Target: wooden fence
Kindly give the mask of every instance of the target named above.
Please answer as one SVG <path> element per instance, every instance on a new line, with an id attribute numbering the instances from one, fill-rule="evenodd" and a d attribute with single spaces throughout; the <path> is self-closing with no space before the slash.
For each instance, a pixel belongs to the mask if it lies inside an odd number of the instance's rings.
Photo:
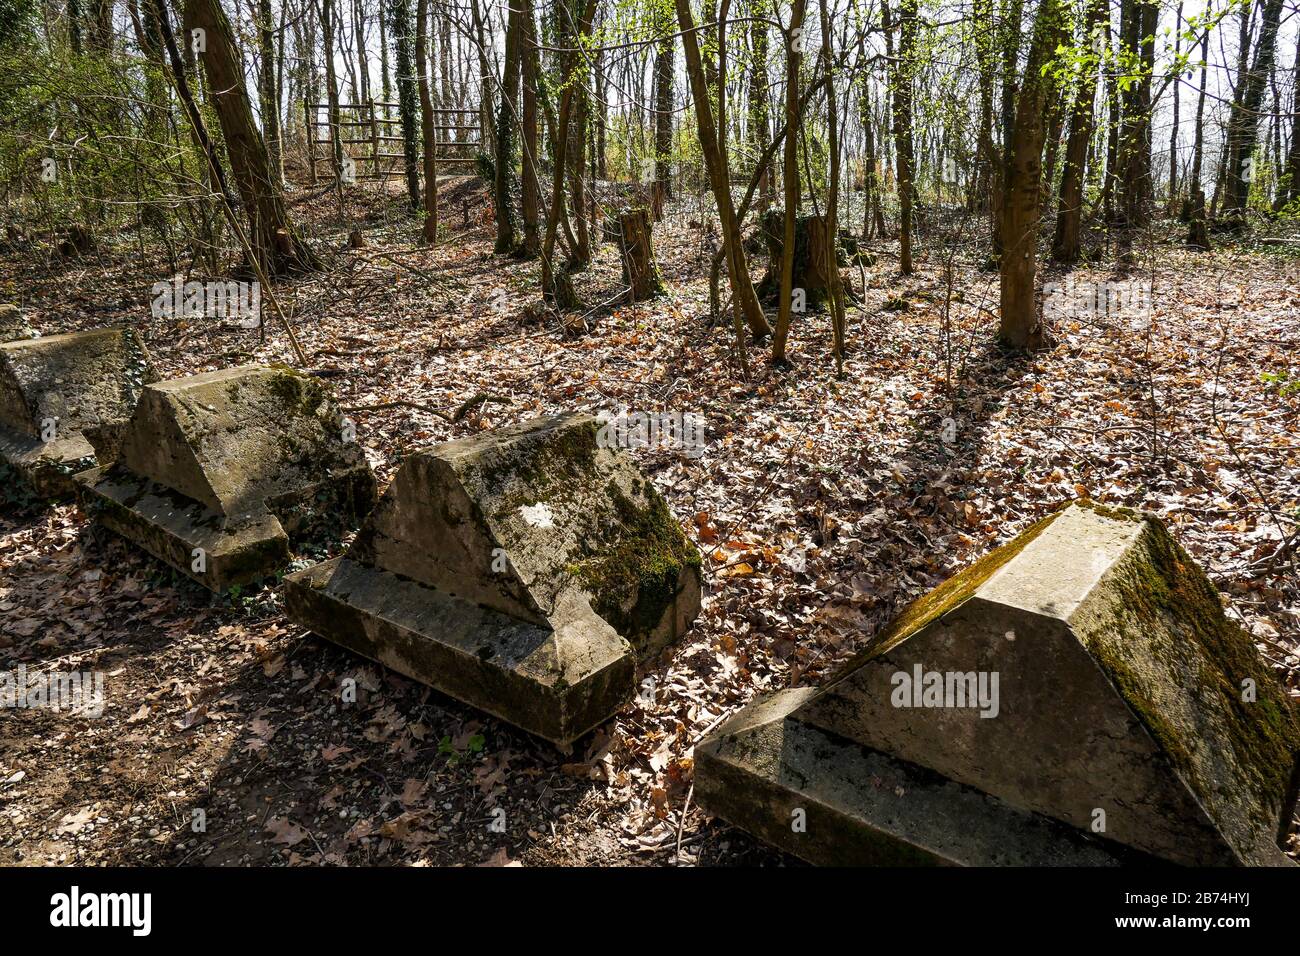
<path id="1" fill-rule="evenodd" d="M 397 103 L 372 100 L 362 104 L 339 104 L 338 135 L 343 151 L 356 165 L 355 179 L 377 180 L 405 174 L 400 117 Z M 435 156 L 436 165 L 473 165 L 482 140 L 477 110 L 467 109 L 433 109 L 438 151 Z M 304 102 L 310 182 L 315 185 L 322 173 L 332 179 L 335 174 L 329 104 Z M 422 163 L 422 149 L 418 154 Z"/>

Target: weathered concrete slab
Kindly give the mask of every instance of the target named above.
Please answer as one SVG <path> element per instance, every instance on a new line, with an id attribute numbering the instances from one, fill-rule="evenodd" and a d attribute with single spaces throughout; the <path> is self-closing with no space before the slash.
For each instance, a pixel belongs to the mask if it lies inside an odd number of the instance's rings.
<path id="1" fill-rule="evenodd" d="M 76 477 L 84 505 L 97 520 L 216 592 L 246 584 L 276 572 L 289 562 L 291 543 L 305 535 L 355 526 L 376 500 L 376 484 L 361 448 L 346 435 L 338 408 L 318 381 L 286 367 L 248 366 L 153 384 L 143 391 L 132 418 L 122 429 L 99 432 L 95 437 L 105 463 Z"/>
<path id="2" fill-rule="evenodd" d="M 1072 861 L 1061 828 L 1117 859 L 1127 854 L 1191 865 L 1285 863 L 1277 841 L 1294 805 L 1300 720 L 1244 632 L 1226 619 L 1210 582 L 1155 519 L 1076 504 L 1043 521 L 915 603 L 831 683 L 784 706 L 760 700 L 696 748 L 696 797 L 704 808 L 814 862 L 885 862 L 910 857 L 972 864 Z M 924 769 L 927 786 L 901 784 L 897 801 L 875 792 L 883 763 Z M 790 812 L 811 802 L 834 809 L 815 838 L 790 830 Z M 995 803 L 998 813 L 958 798 L 970 792 Z M 992 825 L 998 839 L 979 844 L 971 836 Z M 1054 831 L 1021 818 L 1055 820 Z"/>
<path id="3" fill-rule="evenodd" d="M 571 414 L 496 430 L 410 454 L 343 559 L 286 577 L 286 608 L 291 618 L 325 637 L 547 739 L 566 745 L 608 718 L 632 695 L 637 662 L 649 659 L 682 634 L 699 611 L 700 594 L 699 556 L 656 491 L 625 454 L 598 445 L 596 422 L 590 415 Z"/>
<path id="4" fill-rule="evenodd" d="M 0 466 L 16 474 L 37 498 L 56 498 L 73 493 L 72 475 L 96 463 L 87 432 L 127 420 L 144 385 L 158 379 L 139 341 L 130 329 L 108 328 L 91 331 L 0 343 Z"/>
<path id="5" fill-rule="evenodd" d="M 11 341 L 29 339 L 35 337 L 35 332 L 28 323 L 23 312 L 18 306 L 6 303 L 0 305 L 0 344 Z"/>

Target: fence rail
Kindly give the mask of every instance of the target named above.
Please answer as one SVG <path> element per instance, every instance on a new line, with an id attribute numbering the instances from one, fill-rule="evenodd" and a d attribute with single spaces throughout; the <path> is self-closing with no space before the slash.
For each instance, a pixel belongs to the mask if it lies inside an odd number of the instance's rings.
<path id="1" fill-rule="evenodd" d="M 339 103 L 337 122 L 331 124 L 329 104 L 303 102 L 307 138 L 307 156 L 311 184 L 315 185 L 322 176 L 338 177 L 332 146 L 336 137 L 342 150 L 356 164 L 368 164 L 356 172 L 355 179 L 378 180 L 404 175 L 404 152 L 385 152 L 383 144 L 404 142 L 404 137 L 393 133 L 393 127 L 400 127 L 399 103 L 374 100 L 365 103 Z M 473 165 L 482 142 L 482 129 L 477 120 L 479 111 L 472 109 L 433 109 L 435 133 L 448 134 L 438 142 L 434 160 L 436 165 Z M 474 117 L 476 122 L 458 121 L 458 117 Z M 369 130 L 357 136 L 353 130 Z M 416 156 L 422 163 L 422 148 Z"/>

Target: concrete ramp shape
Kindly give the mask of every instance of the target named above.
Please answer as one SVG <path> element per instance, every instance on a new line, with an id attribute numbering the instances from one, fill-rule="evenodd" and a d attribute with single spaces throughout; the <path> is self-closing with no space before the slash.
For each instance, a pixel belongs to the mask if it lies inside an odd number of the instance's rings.
<path id="1" fill-rule="evenodd" d="M 215 592 L 222 592 L 273 574 L 289 562 L 291 545 L 301 537 L 353 528 L 375 503 L 376 483 L 363 452 L 347 428 L 336 405 L 317 380 L 286 367 L 250 366 L 182 378 L 145 387 L 130 422 L 113 435 L 100 435 L 102 464 L 77 477 L 86 510 L 97 520 Z"/>
<path id="2" fill-rule="evenodd" d="M 575 413 L 493 430 L 410 454 L 345 556 L 286 577 L 286 607 L 291 618 L 322 636 L 548 740 L 566 745 L 609 718 L 633 693 L 637 662 L 649 659 L 679 637 L 698 613 L 701 593 L 699 556 L 654 488 L 623 452 L 600 446 L 594 417 Z"/>
<path id="3" fill-rule="evenodd" d="M 1285 865 L 1279 842 L 1296 800 L 1300 718 L 1244 631 L 1227 619 L 1210 581 L 1156 519 L 1078 502 L 1043 520 L 912 605 L 826 687 L 783 691 L 745 708 L 696 748 L 696 798 L 707 811 L 815 863 L 1088 864 L 1165 861 L 1187 865 Z"/>
<path id="4" fill-rule="evenodd" d="M 95 454 L 88 433 L 128 420 L 143 386 L 158 379 L 133 331 L 122 328 L 109 328 L 0 343 L 0 465 L 27 483 L 38 498 L 69 497 L 75 489 L 71 476 L 95 464 Z"/>

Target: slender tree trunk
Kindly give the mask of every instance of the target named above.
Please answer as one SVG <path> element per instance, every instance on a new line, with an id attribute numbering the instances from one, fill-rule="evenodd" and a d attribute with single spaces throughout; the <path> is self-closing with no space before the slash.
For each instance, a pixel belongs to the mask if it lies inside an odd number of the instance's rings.
<path id="1" fill-rule="evenodd" d="M 1001 175 L 996 159 L 998 151 L 993 141 L 993 93 L 996 68 L 996 48 L 992 0 L 974 0 L 973 7 L 974 31 L 973 35 L 979 76 L 979 122 L 976 147 L 977 161 L 967 205 L 972 212 L 989 208 L 991 185 L 996 174 Z"/>
<path id="2" fill-rule="evenodd" d="M 388 7 L 389 0 L 378 0 L 379 8 L 381 69 L 381 80 L 382 98 L 385 103 L 391 103 L 393 99 L 393 88 L 389 56 L 389 35 L 388 26 L 390 15 Z M 384 116 L 389 116 L 385 107 Z"/>
<path id="3" fill-rule="evenodd" d="M 1154 38 L 1159 6 L 1152 0 L 1124 0 L 1121 16 L 1121 43 L 1125 52 L 1135 58 L 1136 74 L 1128 77 L 1129 82 L 1123 93 L 1123 118 L 1120 138 L 1119 173 L 1119 213 L 1121 257 L 1127 255 L 1134 229 L 1149 220 L 1152 196 L 1151 143 L 1152 125 L 1151 79 L 1154 66 Z"/>
<path id="4" fill-rule="evenodd" d="M 652 208 L 656 221 L 662 218 L 664 202 L 673 198 L 670 163 L 673 143 L 673 86 L 675 70 L 675 38 L 670 36 L 656 44 L 654 70 L 655 136 L 655 161 Z M 664 33 L 671 33 L 670 22 L 665 15 L 658 25 Z"/>
<path id="5" fill-rule="evenodd" d="M 429 78 L 429 0 L 417 0 L 415 54 L 421 115 L 421 124 L 425 189 L 425 218 L 422 234 L 426 242 L 436 245 L 438 236 L 438 211 L 436 159 L 437 145 Z"/>
<path id="6" fill-rule="evenodd" d="M 512 196 L 514 182 L 513 171 L 513 160 L 520 74 L 521 35 L 523 28 L 520 0 L 509 0 L 509 6 L 505 50 L 504 76 L 502 82 L 496 133 L 495 193 L 496 229 L 495 251 L 499 254 L 514 253 L 517 241 Z"/>
<path id="7" fill-rule="evenodd" d="M 575 64 L 577 54 L 566 50 L 560 53 L 561 76 L 563 81 L 560 105 L 556 122 L 553 153 L 553 171 L 549 212 L 541 256 L 541 265 L 543 293 L 561 309 L 573 307 L 576 303 L 571 284 L 568 265 L 558 271 L 553 266 L 559 226 L 565 215 L 564 182 L 565 161 L 573 111 L 574 89 L 577 74 Z M 598 0 L 585 0 L 586 8 L 582 21 L 589 22 Z"/>
<path id="8" fill-rule="evenodd" d="M 218 0 L 187 0 L 187 20 L 189 26 L 206 30 L 206 50 L 201 57 L 212 105 L 220 123 L 233 179 L 249 221 L 248 241 L 265 274 L 273 276 L 317 268 L 318 261 L 290 220 L 279 183 L 272 175 L 266 144 L 256 126 L 230 24 Z"/>
<path id="9" fill-rule="evenodd" d="M 280 126 L 279 88 L 276 81 L 276 52 L 274 38 L 274 19 L 270 0 L 258 0 L 258 33 L 261 62 L 259 89 L 263 128 L 270 160 L 271 173 L 276 184 L 283 184 L 283 149 Z"/>
<path id="10" fill-rule="evenodd" d="M 479 115 L 480 128 L 483 132 L 484 139 L 481 147 L 486 155 L 495 156 L 496 152 L 495 131 L 494 122 L 493 71 L 488 59 L 488 40 L 486 35 L 480 6 L 481 0 L 470 0 L 470 8 L 479 68 L 479 88 L 480 92 Z M 535 25 L 530 28 L 534 36 L 536 31 Z"/>
<path id="11" fill-rule="evenodd" d="M 914 186 L 912 62 L 917 28 L 917 0 L 900 0 L 898 20 L 899 33 L 898 60 L 894 70 L 893 97 L 897 184 L 900 208 L 900 248 L 899 269 L 904 276 L 913 273 L 912 255 Z M 882 0 L 882 12 L 888 17 L 888 5 Z"/>
<path id="12" fill-rule="evenodd" d="M 721 222 L 722 238 L 736 312 L 744 319 L 755 339 L 771 334 L 771 330 L 754 291 L 741 239 L 740 228 L 731 196 L 727 155 L 715 124 L 705 74 L 689 0 L 674 0 L 684 48 L 687 75 L 695 108 L 701 149 L 710 180 Z"/>
<path id="13" fill-rule="evenodd" d="M 322 29 L 323 57 L 326 77 L 327 109 L 333 168 L 337 186 L 342 174 L 343 154 L 343 145 L 341 141 L 341 120 L 338 81 L 334 63 L 335 41 L 333 19 L 333 0 L 322 0 L 318 9 Z"/>
<path id="14" fill-rule="evenodd" d="M 1230 116 L 1226 140 L 1227 160 L 1222 212 L 1229 225 L 1244 229 L 1254 165 L 1254 154 L 1258 139 L 1259 114 L 1266 82 L 1273 65 L 1283 0 L 1265 0 L 1262 10 L 1259 35 L 1256 43 L 1253 66 L 1239 84 L 1239 101 L 1235 102 Z"/>
<path id="15" fill-rule="evenodd" d="M 1300 34 L 1298 34 L 1294 73 L 1290 142 L 1287 159 L 1279 180 L 1278 190 L 1273 209 L 1278 212 L 1300 197 Z"/>
<path id="16" fill-rule="evenodd" d="M 827 84 L 828 147 L 830 155 L 827 199 L 824 255 L 828 281 L 828 307 L 832 321 L 833 345 L 838 374 L 843 376 L 845 353 L 845 310 L 837 256 L 839 182 L 840 170 L 840 132 L 836 83 L 837 77 L 833 70 L 832 43 L 833 31 L 827 0 L 820 0 L 820 15 L 823 43 L 821 54 L 823 72 L 831 78 Z"/>
<path id="17" fill-rule="evenodd" d="M 538 88 L 540 67 L 533 0 L 520 0 L 523 20 L 522 97 L 521 131 L 522 149 L 522 173 L 521 194 L 523 238 L 520 254 L 529 258 L 536 257 L 540 249 L 539 228 L 538 133 Z"/>
<path id="18" fill-rule="evenodd" d="M 362 0 L 353 0 L 352 6 L 353 24 L 353 29 L 356 45 L 359 87 L 359 104 L 368 103 L 371 98 L 364 24 L 364 13 L 362 7 Z"/>
<path id="19" fill-rule="evenodd" d="M 786 69 L 786 102 L 785 115 L 788 132 L 784 142 L 783 186 L 785 209 L 778 313 L 775 332 L 773 336 L 771 359 L 774 364 L 784 363 L 792 314 L 795 243 L 801 193 L 797 153 L 799 122 L 799 74 L 804 43 L 805 0 L 794 0 L 787 38 Z"/>
<path id="20" fill-rule="evenodd" d="M 1086 157 L 1094 128 L 1094 111 L 1098 73 L 1097 64 L 1085 63 L 1081 69 L 1071 114 L 1052 252 L 1052 259 L 1068 264 L 1077 263 L 1081 253 L 1081 229 Z M 1107 0 L 1089 0 L 1087 17 L 1081 38 L 1081 47 L 1093 50 L 1109 12 Z"/>
<path id="21" fill-rule="evenodd" d="M 753 61 L 749 84 L 749 116 L 750 132 L 756 152 L 761 155 L 771 141 L 769 124 L 770 98 L 768 71 L 769 26 L 762 19 L 753 19 L 749 24 Z M 774 178 L 769 167 L 761 175 L 758 188 L 759 200 L 756 209 L 761 216 L 770 206 L 774 197 Z M 767 8 L 763 0 L 750 0 L 750 16 L 758 18 L 767 14 Z"/>
<path id="22" fill-rule="evenodd" d="M 390 31 L 394 39 L 396 79 L 402 133 L 404 162 L 409 204 L 413 212 L 421 206 L 418 116 L 418 94 L 412 45 L 412 18 L 409 0 L 390 0 L 391 20 Z"/>
<path id="23" fill-rule="evenodd" d="M 1173 102 L 1169 152 L 1169 180 L 1167 214 L 1172 217 L 1177 214 L 1178 204 L 1178 141 L 1180 117 L 1180 84 L 1176 79 L 1173 84 Z M 1176 63 L 1181 53 L 1181 35 L 1183 2 L 1180 0 L 1176 13 L 1174 57 Z"/>
<path id="24" fill-rule="evenodd" d="M 1009 347 L 1020 350 L 1038 349 L 1048 345 L 1048 337 L 1039 316 L 1036 301 L 1036 257 L 1042 207 L 1041 162 L 1045 133 L 1043 119 L 1046 105 L 1059 89 L 1052 75 L 1043 76 L 1041 72 L 1067 37 L 1061 0 L 1042 0 L 1036 18 L 1028 59 L 1016 104 L 1014 131 L 1006 163 L 1005 208 L 1003 218 L 1004 251 L 1001 260 L 1001 309 L 999 338 Z"/>
<path id="25" fill-rule="evenodd" d="M 586 52 L 579 54 L 576 59 L 577 75 L 573 81 L 574 87 L 572 133 L 568 140 L 567 157 L 571 204 L 574 221 L 576 243 L 572 251 L 570 266 L 576 269 L 585 269 L 591 263 L 591 246 L 588 222 L 588 200 L 586 154 L 590 108 L 589 72 Z M 584 0 L 567 0 L 572 5 L 568 8 L 576 17 L 576 36 L 573 23 L 566 21 L 565 42 L 583 42 L 590 36 L 595 6 L 588 7 L 593 12 L 590 16 L 586 14 Z"/>

